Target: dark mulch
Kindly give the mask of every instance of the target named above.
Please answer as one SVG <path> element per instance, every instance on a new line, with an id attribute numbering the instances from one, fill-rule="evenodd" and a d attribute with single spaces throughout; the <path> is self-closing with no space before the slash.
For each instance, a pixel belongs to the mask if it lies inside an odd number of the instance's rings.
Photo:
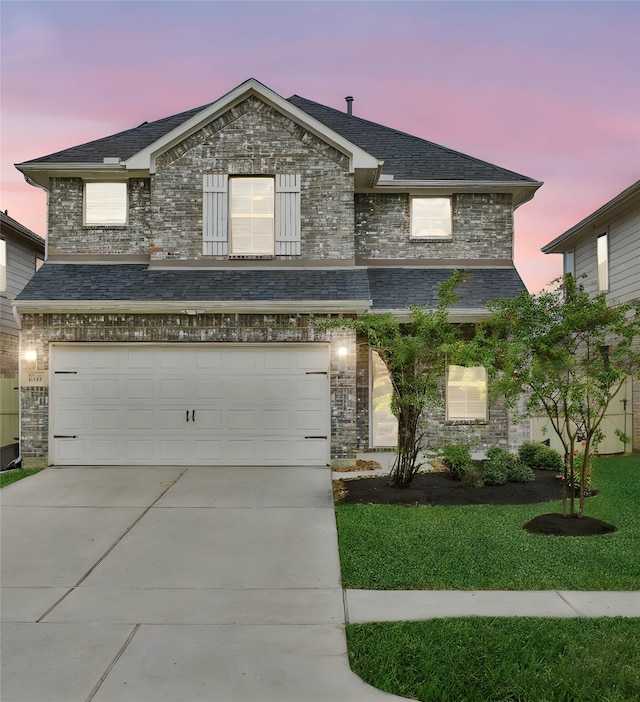
<path id="1" fill-rule="evenodd" d="M 416 475 L 408 488 L 401 489 L 389 487 L 387 477 L 371 477 L 340 481 L 340 502 L 353 503 L 402 505 L 470 505 L 491 504 L 496 505 L 519 504 L 532 504 L 562 500 L 562 482 L 553 471 L 535 471 L 535 481 L 528 483 L 510 483 L 500 486 L 487 486 L 480 488 L 465 488 L 447 472 L 436 472 Z M 559 513 L 539 515 L 523 527 L 533 533 L 561 536 L 587 536 L 613 532 L 615 527 L 590 517 L 563 516 Z"/>
<path id="2" fill-rule="evenodd" d="M 370 477 L 343 481 L 347 492 L 342 502 L 407 505 L 427 505 L 527 504 L 560 500 L 562 496 L 562 483 L 554 471 L 535 471 L 536 480 L 529 483 L 507 483 L 501 486 L 487 486 L 480 488 L 463 488 L 459 481 L 454 480 L 449 472 L 437 472 L 418 474 L 414 477 L 409 487 L 402 489 L 390 487 L 386 477 Z"/>
<path id="3" fill-rule="evenodd" d="M 523 528 L 532 533 L 559 536 L 590 536 L 615 532 L 616 528 L 614 526 L 597 519 L 585 516 L 581 517 L 574 515 L 563 516 L 561 513 L 550 513 L 541 515 L 526 523 Z"/>

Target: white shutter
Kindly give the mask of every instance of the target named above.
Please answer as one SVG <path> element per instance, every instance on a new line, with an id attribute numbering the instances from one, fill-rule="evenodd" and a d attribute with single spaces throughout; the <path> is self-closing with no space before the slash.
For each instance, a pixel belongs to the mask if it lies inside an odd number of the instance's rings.
<path id="1" fill-rule="evenodd" d="M 276 255 L 301 255 L 300 200 L 300 174 L 294 175 L 276 175 L 275 180 L 276 205 L 275 212 L 275 251 Z"/>
<path id="2" fill-rule="evenodd" d="M 228 229 L 227 198 L 228 178 L 227 174 L 203 174 L 203 255 L 228 255 Z"/>

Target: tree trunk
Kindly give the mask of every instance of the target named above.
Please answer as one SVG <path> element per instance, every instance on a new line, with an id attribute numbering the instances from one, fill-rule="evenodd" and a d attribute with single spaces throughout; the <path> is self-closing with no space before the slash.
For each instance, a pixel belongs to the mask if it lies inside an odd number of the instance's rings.
<path id="1" fill-rule="evenodd" d="M 418 454 L 418 434 L 420 411 L 412 407 L 404 408 L 400 407 L 398 413 L 398 438 L 397 453 L 388 478 L 389 485 L 394 487 L 403 488 L 408 487 L 416 471 L 416 462 Z"/>

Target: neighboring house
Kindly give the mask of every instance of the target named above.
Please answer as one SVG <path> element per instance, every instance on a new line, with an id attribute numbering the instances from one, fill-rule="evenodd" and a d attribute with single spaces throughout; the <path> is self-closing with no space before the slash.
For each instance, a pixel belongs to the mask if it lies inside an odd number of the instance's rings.
<path id="1" fill-rule="evenodd" d="M 19 357 L 19 322 L 13 311 L 14 298 L 18 295 L 43 262 L 45 251 L 45 243 L 42 238 L 13 219 L 6 212 L 0 212 L 0 452 L 0 470 L 4 470 L 19 457 L 19 396 L 18 381 Z"/>
<path id="2" fill-rule="evenodd" d="M 393 421 L 380 399 L 380 372 L 366 343 L 347 330 L 327 331 L 317 325 L 328 317 L 386 310 L 406 315 L 411 305 L 433 307 L 437 287 L 456 268 L 468 269 L 451 322 L 474 322 L 486 316 L 486 300 L 515 295 L 525 288 L 513 264 L 513 211 L 532 198 L 540 182 L 429 142 L 296 96 L 286 100 L 252 78 L 211 104 L 18 165 L 28 181 L 48 190 L 48 261 L 19 297 L 17 308 L 23 319 L 23 346 L 37 353 L 39 368 L 49 370 L 40 387 L 24 388 L 23 451 L 34 462 L 45 459 L 51 464 L 353 465 L 357 451 L 393 444 Z M 487 443 L 514 443 L 506 411 L 499 406 L 487 409 L 486 389 L 473 372 L 449 377 L 450 411 L 428 427 L 432 438 L 478 432 Z"/>
<path id="3" fill-rule="evenodd" d="M 606 292 L 607 304 L 640 303 L 640 180 L 635 182 L 611 200 L 542 248 L 543 253 L 562 253 L 564 261 L 563 273 L 572 273 L 588 293 Z M 632 438 L 632 448 L 640 451 L 640 380 L 629 378 L 627 384 L 612 401 L 603 425 L 605 438 L 598 448 L 601 453 L 615 453 L 631 449 L 629 445 L 624 445 L 614 433 L 616 427 Z"/>

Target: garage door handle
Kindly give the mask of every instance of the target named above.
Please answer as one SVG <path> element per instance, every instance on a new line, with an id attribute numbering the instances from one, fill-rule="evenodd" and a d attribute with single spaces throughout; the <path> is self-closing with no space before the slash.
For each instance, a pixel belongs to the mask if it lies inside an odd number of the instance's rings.
<path id="1" fill-rule="evenodd" d="M 192 410 L 192 421 L 195 422 L 196 420 L 196 415 L 195 410 Z"/>
<path id="2" fill-rule="evenodd" d="M 186 410 L 186 422 L 189 422 L 189 410 Z"/>
<path id="3" fill-rule="evenodd" d="M 308 439 L 327 439 L 327 438 L 326 434 L 325 436 L 306 436 L 303 438 Z"/>
<path id="4" fill-rule="evenodd" d="M 58 438 L 65 439 L 73 439 L 77 438 L 77 435 L 54 435 L 54 439 Z"/>

